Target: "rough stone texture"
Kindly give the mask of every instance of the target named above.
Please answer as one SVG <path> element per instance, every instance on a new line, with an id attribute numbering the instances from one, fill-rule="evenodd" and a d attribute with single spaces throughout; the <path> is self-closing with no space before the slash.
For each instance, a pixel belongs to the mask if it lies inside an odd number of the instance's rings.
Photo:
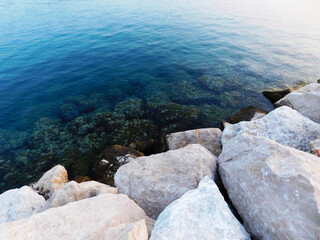
<path id="1" fill-rule="evenodd" d="M 140 207 L 125 195 L 119 194 L 103 194 L 92 198 L 70 203 L 61 207 L 49 209 L 41 213 L 36 214 L 27 219 L 22 220 L 0 225 L 0 240 L 22 239 L 43 240 L 84 240 L 123 239 L 148 240 L 147 235 L 146 228 L 140 220 L 144 220 L 148 218 Z"/>
<path id="2" fill-rule="evenodd" d="M 219 158 L 219 172 L 233 204 L 244 221 L 246 228 L 256 239 L 267 240 L 281 239 L 282 240 L 299 240 L 304 239 L 317 240 L 320 235 L 320 167 L 319 158 L 309 153 L 304 152 L 276 143 L 276 142 L 266 138 L 244 134 L 236 137 L 231 140 L 224 146 L 223 151 Z"/>
<path id="3" fill-rule="evenodd" d="M 155 219 L 165 207 L 175 200 L 179 198 L 187 191 L 196 188 L 201 179 L 207 175 L 212 178 L 216 171 L 217 158 L 208 150 L 199 144 L 192 144 L 183 148 L 145 157 L 139 157 L 120 167 L 115 176 L 115 183 L 120 193 L 124 193 L 134 200 L 138 205 L 144 209 L 147 215 Z"/>
<path id="4" fill-rule="evenodd" d="M 200 144 L 217 156 L 221 153 L 221 135 L 222 133 L 220 129 L 216 128 L 205 128 L 203 129 L 198 129 L 181 132 L 172 133 L 167 135 L 166 138 L 169 149 L 172 150 L 178 149 L 182 147 L 184 147 L 190 144 Z"/>
<path id="5" fill-rule="evenodd" d="M 9 190 L 5 192 L 0 195 L 0 224 L 3 223 L 14 221 L 29 217 L 37 210 L 42 208 L 45 204 L 45 199 L 28 186 L 25 186 L 18 189 Z"/>
<path id="6" fill-rule="evenodd" d="M 215 183 L 210 178 L 206 177 L 200 181 L 198 188 L 187 192 L 180 198 L 169 205 L 159 216 L 155 224 L 150 240 L 163 240 L 182 239 L 197 240 L 201 239 L 205 240 L 207 239 L 218 240 L 231 239 L 229 240 L 245 239 L 250 240 L 250 237 L 243 227 L 233 215 L 224 199 Z"/>
<path id="7" fill-rule="evenodd" d="M 43 195 L 46 199 L 51 197 L 53 193 L 62 187 L 67 181 L 68 183 L 68 174 L 66 170 L 63 166 L 59 165 L 57 165 L 48 171 L 40 178 L 38 182 L 33 185 L 32 187 L 39 192 L 39 194 Z"/>
<path id="8" fill-rule="evenodd" d="M 298 111 L 298 112 L 314 121 L 320 123 L 320 84 L 316 83 L 311 83 L 304 87 L 290 93 L 276 103 L 276 106 L 288 106 Z"/>
<path id="9" fill-rule="evenodd" d="M 288 107 L 284 106 L 272 111 L 262 118 L 254 121 L 246 122 L 241 122 L 237 124 L 232 125 L 228 125 L 224 130 L 222 134 L 222 142 L 223 146 L 231 139 L 236 136 L 243 133 L 247 133 L 252 135 L 265 137 L 273 140 L 281 144 L 285 145 L 305 151 L 309 151 L 309 142 L 317 138 L 320 134 L 320 125 L 303 116 L 296 111 Z"/>
<path id="10" fill-rule="evenodd" d="M 320 138 L 316 139 L 310 142 L 309 147 L 310 145 L 310 152 L 315 155 L 319 157 L 320 157 Z"/>
<path id="11" fill-rule="evenodd" d="M 110 146 L 105 149 L 99 156 L 99 160 L 95 165 L 93 169 L 94 172 L 96 176 L 97 181 L 113 186 L 114 186 L 114 175 L 121 165 L 128 163 L 131 159 L 136 158 L 142 156 L 144 156 L 144 154 L 137 150 L 132 148 L 119 145 L 113 145 L 115 146 Z"/>
<path id="12" fill-rule="evenodd" d="M 235 124 L 242 121 L 248 121 L 255 120 L 259 119 L 263 117 L 267 114 L 267 112 L 263 110 L 252 106 L 248 106 L 248 107 L 242 109 L 231 117 L 230 122 L 231 124 Z"/>
<path id="13" fill-rule="evenodd" d="M 117 193 L 117 189 L 113 187 L 94 181 L 90 181 L 86 182 L 78 183 L 74 181 L 71 181 L 66 184 L 60 189 L 53 194 L 51 198 L 47 201 L 45 206 L 43 210 L 45 210 L 49 208 L 62 206 L 70 202 L 78 201 L 84 199 L 93 197 L 99 195 L 99 194 L 110 193 L 116 194 Z"/>

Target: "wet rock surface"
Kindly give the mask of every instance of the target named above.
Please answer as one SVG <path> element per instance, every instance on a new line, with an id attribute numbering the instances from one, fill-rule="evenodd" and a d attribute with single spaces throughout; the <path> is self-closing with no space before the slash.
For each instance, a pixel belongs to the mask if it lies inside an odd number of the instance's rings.
<path id="1" fill-rule="evenodd" d="M 267 114 L 267 112 L 263 110 L 252 106 L 248 106 L 248 107 L 241 109 L 239 112 L 232 116 L 229 122 L 232 124 L 234 124 L 238 123 L 242 121 L 247 121 L 256 120 L 261 118 Z"/>
<path id="2" fill-rule="evenodd" d="M 267 240 L 280 239 L 318 239 L 319 235 L 319 229 L 320 215 L 319 211 L 320 201 L 319 197 L 320 175 L 320 169 L 319 158 L 313 155 L 280 144 L 267 138 L 254 136 L 246 134 L 242 134 L 232 139 L 224 145 L 223 151 L 219 158 L 219 171 L 224 184 L 228 192 L 229 197 L 244 221 L 247 230 L 257 239 Z"/>
<path id="3" fill-rule="evenodd" d="M 144 155 L 144 154 L 132 148 L 119 145 L 115 145 L 106 148 L 99 156 L 99 159 L 95 165 L 93 169 L 94 174 L 97 181 L 108 184 L 109 185 L 114 186 L 114 175 L 121 166 L 127 163 L 131 160 Z"/>
<path id="4" fill-rule="evenodd" d="M 139 206 L 143 208 L 147 215 L 155 219 L 166 206 L 183 195 L 187 191 L 196 188 L 200 180 L 207 175 L 213 178 L 217 170 L 216 162 L 217 158 L 208 150 L 199 144 L 193 144 L 177 150 L 173 150 L 163 153 L 135 159 L 120 167 L 115 176 L 115 184 L 119 192 L 126 194 L 136 202 Z"/>

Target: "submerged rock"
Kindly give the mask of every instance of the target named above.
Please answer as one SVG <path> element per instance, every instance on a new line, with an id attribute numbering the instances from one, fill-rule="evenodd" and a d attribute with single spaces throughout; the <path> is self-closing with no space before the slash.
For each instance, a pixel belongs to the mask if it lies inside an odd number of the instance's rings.
<path id="1" fill-rule="evenodd" d="M 320 84 L 316 83 L 311 83 L 304 87 L 292 92 L 277 102 L 276 101 L 276 106 L 288 106 L 298 111 L 298 112 L 314 121 L 320 123 Z"/>
<path id="2" fill-rule="evenodd" d="M 265 240 L 284 239 L 300 240 L 303 239 L 318 239 L 320 232 L 319 224 L 320 222 L 320 167 L 319 160 L 316 156 L 276 143 L 276 142 L 266 138 L 244 134 L 233 138 L 229 142 L 224 145 L 222 154 L 219 157 L 219 172 L 233 204 L 244 221 L 247 230 L 257 239 Z"/>
<path id="3" fill-rule="evenodd" d="M 115 146 L 110 146 L 105 149 L 99 156 L 99 160 L 96 164 L 93 169 L 94 173 L 95 174 L 98 181 L 113 186 L 114 184 L 114 175 L 119 168 L 124 164 L 128 163 L 130 160 L 145 155 L 140 152 L 139 151 L 132 148 L 118 145 L 113 145 Z"/>
<path id="4" fill-rule="evenodd" d="M 243 133 L 247 133 L 252 135 L 265 137 L 273 140 L 281 144 L 285 145 L 305 151 L 309 151 L 309 142 L 317 138 L 320 134 L 320 125 L 303 116 L 296 111 L 288 107 L 284 106 L 276 109 L 272 111 L 262 118 L 254 121 L 246 122 L 241 122 L 237 124 L 232 125 L 228 125 L 224 130 L 222 134 L 222 142 L 223 146 L 232 138 Z"/>
<path id="5" fill-rule="evenodd" d="M 263 117 L 267 114 L 267 112 L 263 110 L 252 106 L 248 106 L 248 107 L 242 109 L 231 117 L 230 122 L 231 124 L 235 124 L 240 122 L 243 121 L 248 121 L 255 120 L 259 119 Z"/>
<path id="6" fill-rule="evenodd" d="M 74 181 L 69 181 L 71 182 L 66 183 L 63 187 L 56 191 L 46 203 L 42 211 L 47 209 L 49 208 L 62 206 L 70 202 L 78 201 L 84 199 L 94 197 L 100 194 L 109 193 L 117 194 L 117 189 L 101 183 L 94 181 L 90 181 L 86 182 L 78 183 Z"/>
<path id="7" fill-rule="evenodd" d="M 144 240 L 148 240 L 148 233 L 146 223 L 149 219 L 145 214 L 142 209 L 125 195 L 119 194 L 103 194 L 92 198 L 70 203 L 61 207 L 49 209 L 41 213 L 36 214 L 27 219 L 22 220 L 0 225 L 0 240 L 25 239 L 40 240 L 44 239 L 49 240 L 102 240 L 112 240 L 116 239 L 127 240 L 131 239 Z"/>
<path id="8" fill-rule="evenodd" d="M 219 156 L 221 152 L 221 135 L 222 133 L 220 129 L 216 128 L 206 128 L 202 129 L 198 129 L 181 132 L 172 133 L 167 135 L 166 138 L 167 143 L 170 150 L 173 150 L 181 148 L 186 146 L 190 144 L 199 144 L 203 146 L 212 152 L 215 156 Z"/>
<path id="9" fill-rule="evenodd" d="M 293 91 L 298 90 L 298 89 L 303 87 L 308 83 L 304 82 L 301 82 L 301 83 L 294 87 L 284 89 L 280 90 L 276 90 L 264 91 L 262 92 L 265 97 L 272 103 L 274 104 L 278 101 L 283 98 L 287 95 Z"/>
<path id="10" fill-rule="evenodd" d="M 244 240 L 244 239 L 249 240 L 250 237 L 243 227 L 233 215 L 218 188 L 211 178 L 206 177 L 201 180 L 197 189 L 191 190 L 185 193 L 182 197 L 175 201 L 165 208 L 156 221 L 150 240 L 164 240 L 181 239 L 196 240 L 203 239 L 222 240 L 226 239 L 235 240 L 239 239 Z"/>
<path id="11" fill-rule="evenodd" d="M 157 218 L 161 211 L 172 202 L 180 197 L 187 191 L 196 188 L 200 180 L 207 175 L 213 178 L 217 168 L 216 163 L 217 159 L 209 150 L 198 144 L 193 144 L 177 150 L 172 150 L 167 152 L 146 157 L 141 157 L 132 160 L 128 163 L 120 167 L 115 176 L 115 184 L 119 192 L 126 194 L 141 206 L 150 217 Z"/>
<path id="12" fill-rule="evenodd" d="M 48 171 L 41 177 L 37 183 L 33 184 L 33 188 L 39 192 L 39 194 L 43 195 L 46 199 L 51 197 L 54 192 L 55 192 L 65 185 L 68 181 L 68 174 L 66 170 L 63 166 L 59 165 L 57 165 Z"/>
<path id="13" fill-rule="evenodd" d="M 29 217 L 35 212 L 42 208 L 45 204 L 45 199 L 28 186 L 25 186 L 18 189 L 9 190 L 5 192 L 0 195 L 0 224 L 15 221 Z"/>

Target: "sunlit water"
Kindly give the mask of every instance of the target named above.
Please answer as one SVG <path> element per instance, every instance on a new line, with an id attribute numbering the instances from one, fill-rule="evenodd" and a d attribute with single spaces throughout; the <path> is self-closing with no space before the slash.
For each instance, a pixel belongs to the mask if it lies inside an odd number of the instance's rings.
<path id="1" fill-rule="evenodd" d="M 273 106 L 262 96 L 261 91 L 268 89 L 294 85 L 302 81 L 313 82 L 320 78 L 320 0 L 274 0 L 268 1 L 246 0 L 196 0 L 192 1 L 168 0 L 120 0 L 112 1 L 102 0 L 70 1 L 26 0 L 0 0 L 0 128 L 5 129 L 32 132 L 35 124 L 41 117 L 59 118 L 59 112 L 62 104 L 72 102 L 74 98 L 89 99 L 99 96 L 92 109 L 87 109 L 65 120 L 63 124 L 91 111 L 113 111 L 116 104 L 129 98 L 141 99 L 144 105 L 152 102 L 175 103 L 200 109 L 213 107 L 217 109 L 210 122 L 199 123 L 197 127 L 213 125 L 221 119 L 227 119 L 231 114 L 248 105 L 254 105 L 270 111 Z M 4 153 L 0 154 L 5 161 L 15 161 L 18 157 L 9 149 L 10 154 Z M 21 145 L 24 150 L 38 148 L 31 144 Z M 0 170 L 0 177 L 10 170 Z"/>

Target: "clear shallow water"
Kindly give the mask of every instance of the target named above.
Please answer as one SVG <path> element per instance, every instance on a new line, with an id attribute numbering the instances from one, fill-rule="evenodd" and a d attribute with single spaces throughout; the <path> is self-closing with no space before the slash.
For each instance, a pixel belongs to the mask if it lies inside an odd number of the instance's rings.
<path id="1" fill-rule="evenodd" d="M 97 0 L 83 1 L 59 1 L 37 0 L 9 1 L 0 0 L 0 127 L 2 131 L 0 145 L 3 150 L 0 154 L 0 159 L 11 164 L 0 171 L 0 178 L 17 169 L 27 172 L 27 166 L 47 153 L 52 165 L 68 150 L 62 150 L 55 146 L 71 144 L 76 151 L 92 142 L 95 137 L 91 131 L 82 134 L 65 127 L 69 123 L 79 128 L 85 124 L 76 125 L 74 118 L 102 112 L 118 112 L 129 127 L 134 119 L 146 119 L 153 124 L 155 130 L 151 133 L 143 134 L 149 137 L 195 126 L 202 127 L 217 125 L 220 119 L 227 119 L 231 114 L 248 105 L 254 105 L 270 111 L 273 106 L 261 95 L 261 91 L 271 88 L 295 85 L 301 81 L 313 82 L 320 78 L 320 3 L 316 0 L 277 1 L 273 0 L 263 3 L 252 0 L 153 1 L 122 0 L 114 1 Z M 182 117 L 187 122 L 180 126 L 173 126 L 178 118 L 167 119 L 174 113 L 178 115 L 189 111 L 187 115 Z M 120 137 L 113 141 L 101 140 L 99 144 L 115 143 L 128 144 Z M 37 122 L 42 117 L 57 119 L 59 123 Z M 120 101 L 133 98 L 135 102 L 139 102 L 138 106 L 129 101 L 115 108 Z M 73 140 L 81 136 L 87 140 L 81 144 Z M 194 110 L 198 110 L 202 113 L 194 121 Z M 67 137 L 51 131 L 66 132 Z M 51 153 L 60 151 L 61 155 L 53 157 Z M 90 124 L 94 117 L 88 117 L 86 125 Z M 37 162 L 44 169 L 50 166 Z M 111 135 L 118 136 L 116 132 L 107 132 Z M 166 118 L 165 122 L 159 122 L 159 118 Z M 80 157 L 87 152 L 81 151 Z M 22 142 L 16 143 L 18 137 Z M 142 134 L 138 131 L 131 134 Z M 122 122 L 118 126 L 126 125 Z"/>

